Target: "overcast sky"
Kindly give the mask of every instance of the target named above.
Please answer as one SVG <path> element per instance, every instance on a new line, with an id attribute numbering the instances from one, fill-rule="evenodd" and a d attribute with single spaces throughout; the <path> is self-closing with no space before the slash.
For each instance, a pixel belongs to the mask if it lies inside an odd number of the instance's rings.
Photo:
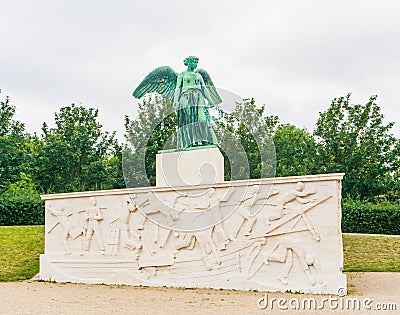
<path id="1" fill-rule="evenodd" d="M 312 130 L 320 111 L 326 110 L 333 98 L 352 92 L 352 103 L 366 103 L 370 95 L 378 94 L 378 102 L 387 120 L 396 122 L 393 132 L 400 137 L 400 2 L 395 0 L 357 1 L 300 0 L 292 1 L 221 1 L 214 0 L 188 1 L 125 1 L 3 0 L 0 9 L 0 76 L 1 100 L 8 94 L 17 108 L 16 118 L 26 123 L 28 131 L 39 131 L 43 122 L 53 123 L 55 113 L 60 107 L 73 103 L 99 108 L 101 121 L 107 130 L 117 130 L 122 136 L 124 115 L 135 117 L 137 102 L 131 95 L 133 90 L 150 71 L 159 66 L 168 65 L 178 72 L 185 70 L 182 60 L 190 54 L 200 57 L 199 67 L 208 71 L 217 87 L 228 90 L 245 98 L 254 97 L 259 105 L 266 104 L 268 114 L 278 115 L 283 123 L 289 123 Z"/>

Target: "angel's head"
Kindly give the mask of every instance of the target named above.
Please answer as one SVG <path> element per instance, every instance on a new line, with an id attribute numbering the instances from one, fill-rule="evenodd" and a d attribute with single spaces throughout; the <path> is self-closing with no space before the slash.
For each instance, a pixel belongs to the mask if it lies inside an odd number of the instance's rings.
<path id="1" fill-rule="evenodd" d="M 190 56 L 184 59 L 184 65 L 189 67 L 188 68 L 191 70 L 194 70 L 197 66 L 199 58 L 195 56 Z"/>

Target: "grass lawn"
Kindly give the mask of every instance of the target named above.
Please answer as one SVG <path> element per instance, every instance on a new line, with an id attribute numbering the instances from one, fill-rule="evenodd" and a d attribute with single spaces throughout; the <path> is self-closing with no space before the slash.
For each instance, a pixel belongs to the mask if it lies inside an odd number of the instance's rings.
<path id="1" fill-rule="evenodd" d="M 44 226 L 0 226 L 0 281 L 12 281 L 32 278 L 39 271 L 39 255 L 44 252 Z"/>
<path id="2" fill-rule="evenodd" d="M 349 272 L 355 271 L 368 272 L 400 272 L 400 236 L 369 235 L 357 234 L 347 234 L 343 234 L 344 260 L 344 271 Z"/>
<path id="3" fill-rule="evenodd" d="M 44 250 L 44 226 L 0 226 L 0 281 L 12 281 L 32 278 L 39 270 L 39 256 Z M 394 272 L 400 272 L 400 236 L 396 237 L 377 235 L 347 234 L 343 234 L 344 258 L 344 271 L 349 272 L 355 271 L 368 272 L 378 271 L 379 272 L 389 271 Z"/>

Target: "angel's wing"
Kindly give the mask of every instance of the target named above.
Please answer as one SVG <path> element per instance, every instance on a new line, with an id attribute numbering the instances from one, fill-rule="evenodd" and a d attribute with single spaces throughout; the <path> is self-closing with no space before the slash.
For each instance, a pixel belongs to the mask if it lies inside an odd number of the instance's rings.
<path id="1" fill-rule="evenodd" d="M 132 94 L 136 98 L 141 98 L 146 94 L 156 92 L 160 94 L 165 98 L 173 102 L 174 96 L 174 91 L 175 91 L 178 74 L 174 70 L 168 66 L 162 66 L 150 72 L 142 81 Z"/>
<path id="2" fill-rule="evenodd" d="M 208 89 L 209 92 L 214 105 L 220 104 L 222 101 L 209 75 L 206 71 L 202 69 L 199 69 L 195 71 L 200 74 L 203 78 L 205 84 Z"/>

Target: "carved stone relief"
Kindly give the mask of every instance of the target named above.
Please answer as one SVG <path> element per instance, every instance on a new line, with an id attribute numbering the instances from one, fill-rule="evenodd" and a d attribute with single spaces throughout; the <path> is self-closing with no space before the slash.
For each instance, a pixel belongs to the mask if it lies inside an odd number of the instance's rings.
<path id="1" fill-rule="evenodd" d="M 216 287 L 268 290 L 300 290 L 304 292 L 332 293 L 338 285 L 345 285 L 345 277 L 341 274 L 342 258 L 340 223 L 340 193 L 337 182 L 341 177 L 331 175 L 332 178 L 308 177 L 288 180 L 282 179 L 271 188 L 271 183 L 258 180 L 246 182 L 229 182 L 209 188 L 190 187 L 178 192 L 164 188 L 154 192 L 143 189 L 117 192 L 113 195 L 90 193 L 80 197 L 64 195 L 46 200 L 46 251 L 42 258 L 41 277 L 52 276 L 66 281 L 95 282 L 113 283 L 119 273 L 123 283 L 142 285 L 158 285 Z M 209 227 L 191 231 L 178 229 L 184 220 L 194 225 L 201 221 Z M 72 266 L 75 262 L 87 267 L 95 266 L 99 273 L 96 277 L 77 266 Z"/>

